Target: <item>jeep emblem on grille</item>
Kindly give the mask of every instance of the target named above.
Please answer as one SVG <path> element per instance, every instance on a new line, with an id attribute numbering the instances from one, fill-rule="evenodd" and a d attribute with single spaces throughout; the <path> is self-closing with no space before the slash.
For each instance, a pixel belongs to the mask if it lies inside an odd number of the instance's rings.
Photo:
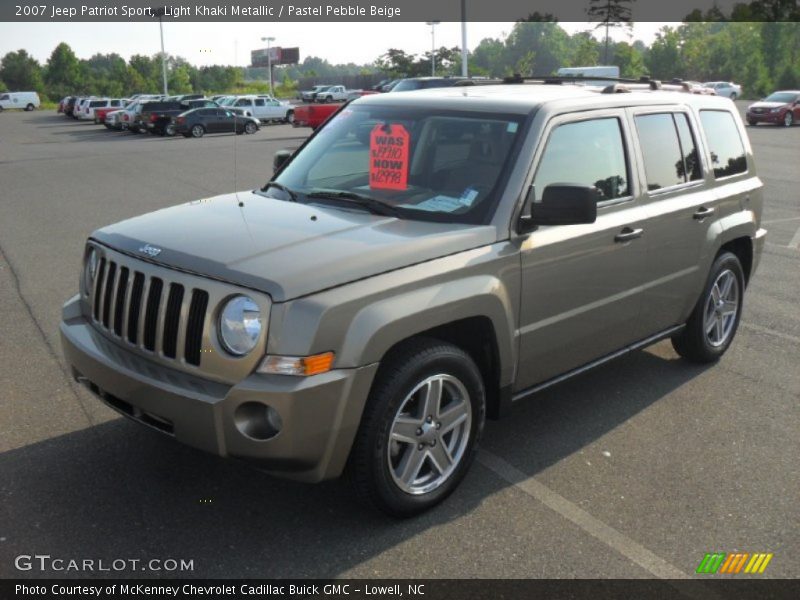
<path id="1" fill-rule="evenodd" d="M 149 244 L 145 244 L 145 245 L 139 248 L 139 251 L 151 257 L 155 257 L 161 253 L 162 249 Z"/>

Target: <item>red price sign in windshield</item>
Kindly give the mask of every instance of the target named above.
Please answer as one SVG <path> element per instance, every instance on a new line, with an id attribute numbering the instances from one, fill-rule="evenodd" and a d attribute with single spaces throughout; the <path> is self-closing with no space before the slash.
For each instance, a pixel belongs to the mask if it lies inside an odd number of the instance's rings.
<path id="1" fill-rule="evenodd" d="M 378 124 L 372 129 L 370 139 L 370 167 L 369 174 L 370 188 L 377 189 L 403 190 L 407 189 L 408 162 L 409 152 L 409 134 L 403 126 L 398 124 Z"/>

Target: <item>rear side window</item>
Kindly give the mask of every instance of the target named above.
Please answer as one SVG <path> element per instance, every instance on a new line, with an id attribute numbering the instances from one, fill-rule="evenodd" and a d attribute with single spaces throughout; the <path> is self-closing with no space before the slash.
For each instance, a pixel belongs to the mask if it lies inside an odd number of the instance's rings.
<path id="1" fill-rule="evenodd" d="M 647 187 L 650 191 L 681 184 L 702 178 L 696 149 L 686 116 L 681 113 L 661 113 L 636 116 L 635 120 L 646 172 Z"/>
<path id="2" fill-rule="evenodd" d="M 90 103 L 90 107 L 102 107 L 106 106 L 107 102 L 108 101 L 93 101 L 91 102 Z"/>
<path id="3" fill-rule="evenodd" d="M 569 183 L 596 187 L 600 192 L 600 201 L 604 201 L 629 196 L 630 191 L 625 148 L 618 118 L 611 117 L 564 124 L 557 127 L 551 134 L 538 168 L 534 181 L 535 200 L 540 202 L 545 188 L 549 185 L 557 183 Z"/>
<path id="4" fill-rule="evenodd" d="M 746 172 L 747 168 L 745 150 L 732 114 L 726 111 L 712 110 L 700 110 L 700 118 L 708 143 L 714 175 L 718 178 Z"/>

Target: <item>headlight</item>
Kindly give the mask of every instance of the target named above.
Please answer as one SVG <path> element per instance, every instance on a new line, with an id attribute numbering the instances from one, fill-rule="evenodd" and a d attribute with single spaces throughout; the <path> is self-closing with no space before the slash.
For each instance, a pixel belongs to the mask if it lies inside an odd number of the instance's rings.
<path id="1" fill-rule="evenodd" d="M 90 248 L 86 256 L 83 271 L 82 282 L 84 294 L 88 295 L 91 294 L 93 287 L 98 265 L 97 253 L 94 248 Z"/>
<path id="2" fill-rule="evenodd" d="M 230 299 L 224 306 L 219 318 L 219 334 L 223 346 L 229 353 L 240 356 L 247 354 L 254 348 L 259 338 L 262 327 L 260 316 L 260 311 L 254 300 L 247 296 L 239 295 Z"/>
<path id="3" fill-rule="evenodd" d="M 779 113 L 782 109 L 782 107 L 777 107 L 779 108 L 774 108 L 769 112 L 775 113 Z"/>

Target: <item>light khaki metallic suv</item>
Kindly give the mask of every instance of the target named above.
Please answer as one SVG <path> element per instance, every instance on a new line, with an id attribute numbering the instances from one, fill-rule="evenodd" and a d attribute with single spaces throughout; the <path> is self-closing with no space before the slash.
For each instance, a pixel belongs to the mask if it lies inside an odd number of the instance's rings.
<path id="1" fill-rule="evenodd" d="M 120 413 L 208 452 L 250 460 L 271 473 L 313 482 L 349 473 L 359 496 L 394 516 L 412 515 L 441 501 L 459 484 L 475 455 L 486 417 L 506 415 L 513 402 L 610 359 L 670 336 L 678 353 L 690 361 L 711 362 L 726 352 L 737 330 L 746 286 L 758 264 L 766 233 L 761 227 L 762 191 L 745 130 L 731 100 L 664 91 L 606 93 L 571 85 L 511 84 L 452 88 L 364 97 L 343 108 L 293 155 L 278 153 L 276 175 L 263 189 L 190 202 L 99 229 L 87 241 L 80 292 L 63 306 L 62 343 L 75 377 Z"/>

